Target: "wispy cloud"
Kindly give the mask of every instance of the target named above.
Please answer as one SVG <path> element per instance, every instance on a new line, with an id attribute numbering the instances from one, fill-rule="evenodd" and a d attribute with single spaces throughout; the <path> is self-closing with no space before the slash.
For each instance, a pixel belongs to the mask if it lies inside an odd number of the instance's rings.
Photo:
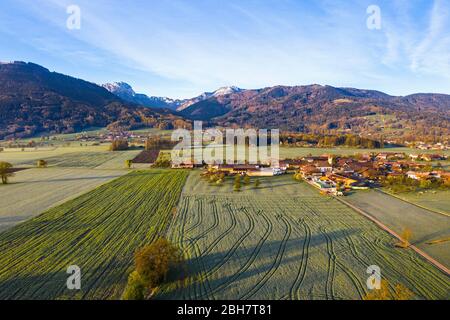
<path id="1" fill-rule="evenodd" d="M 221 86 L 234 84 L 243 87 L 259 87 L 280 84 L 290 85 L 316 83 L 383 89 L 391 93 L 402 93 L 416 88 L 408 88 L 410 75 L 433 75 L 440 79 L 449 75 L 449 0 L 436 0 L 431 6 L 428 1 L 416 0 L 421 3 L 420 11 L 407 0 L 386 1 L 380 0 L 383 20 L 381 32 L 366 29 L 366 9 L 370 2 L 321 0 L 312 2 L 287 0 L 212 1 L 208 0 L 187 1 L 135 1 L 124 7 L 123 2 L 100 0 L 96 1 L 78 0 L 82 13 L 82 29 L 75 32 L 65 29 L 66 7 L 73 1 L 59 0 L 23 1 L 24 10 L 31 12 L 40 22 L 48 24 L 49 34 L 23 36 L 24 30 L 17 30 L 23 39 L 40 50 L 73 60 L 77 57 L 94 65 L 105 59 L 123 68 L 132 78 L 133 70 L 148 75 L 148 79 L 161 79 L 159 88 L 166 95 L 195 94 Z M 427 82 L 418 80 L 417 87 L 424 83 L 431 87 L 428 77 Z M 107 73 L 109 68 L 103 67 L 103 72 Z M 81 48 L 76 47 L 81 43 L 85 45 Z"/>
<path id="2" fill-rule="evenodd" d="M 443 34 L 449 34 L 445 31 L 445 27 L 448 26 L 449 16 L 449 10 L 450 4 L 448 1 L 440 0 L 435 0 L 430 14 L 428 31 L 425 37 L 414 50 L 410 56 L 411 62 L 411 70 L 416 71 L 435 72 L 439 70 L 445 72 L 444 75 L 450 77 L 450 59 L 449 61 L 450 55 L 450 36 L 442 37 Z M 439 69 L 435 70 L 437 66 Z"/>
<path id="3" fill-rule="evenodd" d="M 409 2 L 402 1 L 396 1 L 398 10 L 391 15 L 384 25 L 384 31 L 386 39 L 385 46 L 385 53 L 381 61 L 389 67 L 396 68 L 402 67 L 406 68 L 416 75 L 425 74 L 433 74 L 439 77 L 450 78 L 450 30 L 449 19 L 450 1 L 446 0 L 436 0 L 419 12 Z"/>

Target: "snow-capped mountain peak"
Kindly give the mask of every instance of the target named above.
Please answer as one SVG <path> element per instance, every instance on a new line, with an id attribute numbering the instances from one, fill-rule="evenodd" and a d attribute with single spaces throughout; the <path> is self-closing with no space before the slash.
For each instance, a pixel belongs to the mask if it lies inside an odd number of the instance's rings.
<path id="1" fill-rule="evenodd" d="M 166 97 L 162 97 L 148 96 L 144 94 L 136 93 L 130 85 L 124 82 L 115 82 L 111 83 L 103 84 L 102 86 L 109 91 L 124 100 L 145 106 L 149 107 L 160 108 L 166 108 L 175 109 L 185 101 L 183 100 L 176 100 Z"/>
<path id="2" fill-rule="evenodd" d="M 226 87 L 222 87 L 213 92 L 213 94 L 211 95 L 218 97 L 216 96 L 220 96 L 235 93 L 242 91 L 243 90 L 235 86 L 228 86 Z"/>
<path id="3" fill-rule="evenodd" d="M 177 111 L 181 111 L 187 108 L 192 105 L 204 100 L 208 99 L 212 97 L 217 97 L 224 96 L 230 94 L 239 92 L 244 91 L 244 90 L 235 86 L 229 86 L 225 87 L 222 87 L 212 92 L 205 92 L 198 96 L 194 98 L 190 99 L 188 99 L 182 104 L 177 108 Z"/>
<path id="4" fill-rule="evenodd" d="M 118 95 L 118 96 L 125 95 L 130 97 L 134 97 L 136 94 L 135 92 L 130 85 L 124 82 L 115 82 L 111 83 L 107 83 L 102 85 L 103 87 L 112 93 Z"/>

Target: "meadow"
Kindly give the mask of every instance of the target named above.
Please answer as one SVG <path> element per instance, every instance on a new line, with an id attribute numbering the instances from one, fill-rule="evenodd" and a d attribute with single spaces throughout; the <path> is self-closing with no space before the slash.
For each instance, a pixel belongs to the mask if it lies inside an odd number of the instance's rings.
<path id="1" fill-rule="evenodd" d="M 187 175 L 186 171 L 148 170 L 132 172 L 52 209 L 32 219 L 0 233 L 0 299 L 119 299 L 126 283 L 128 275 L 132 268 L 133 255 L 136 250 L 164 234 L 171 219 Z M 81 291 L 71 291 L 66 288 L 67 269 L 71 264 L 81 267 L 82 279 Z"/>
<path id="2" fill-rule="evenodd" d="M 450 191 L 446 190 L 427 190 L 422 192 L 411 192 L 396 194 L 395 196 L 400 198 L 404 200 L 422 207 L 427 209 L 433 211 L 439 212 L 450 216 Z"/>
<path id="3" fill-rule="evenodd" d="M 321 195 L 308 184 L 294 181 L 291 176 L 260 178 L 261 186 L 256 188 L 253 181 L 239 192 L 233 192 L 232 178 L 220 186 L 211 185 L 201 179 L 198 172 L 192 172 L 184 188 L 176 217 L 170 226 L 168 234 L 171 240 L 183 248 L 186 259 L 186 273 L 184 277 L 172 279 L 170 283 L 160 288 L 157 298 L 162 299 L 362 299 L 367 293 L 367 267 L 374 264 L 380 266 L 383 278 L 392 286 L 402 284 L 414 292 L 415 298 L 436 299 L 448 299 L 449 278 L 409 249 L 399 249 L 394 246 L 394 239 L 365 218 L 335 199 Z"/>
<path id="4" fill-rule="evenodd" d="M 41 213 L 50 208 L 62 203 L 111 180 L 120 177 L 128 172 L 124 170 L 101 170 L 70 168 L 46 168 L 39 169 L 35 168 L 17 172 L 10 180 L 9 185 L 0 185 L 0 232 Z"/>
<path id="5" fill-rule="evenodd" d="M 450 157 L 450 150 L 446 150 L 442 151 L 438 150 L 423 150 L 415 149 L 404 147 L 388 148 L 378 149 L 367 149 L 344 147 L 327 148 L 289 147 L 280 147 L 280 159 L 290 158 L 294 158 L 306 156 L 310 154 L 314 156 L 317 156 L 325 154 L 346 155 L 366 154 L 370 153 L 391 152 L 396 152 L 408 154 L 427 154 L 431 153 L 436 154 L 444 154 Z"/>
<path id="6" fill-rule="evenodd" d="M 0 153 L 0 161 L 5 161 L 10 163 L 17 167 L 35 167 L 37 160 L 46 160 L 49 167 L 74 167 L 89 168 L 112 169 L 123 169 L 125 160 L 133 159 L 141 150 L 117 151 L 108 151 L 108 146 L 102 145 L 100 146 L 66 147 L 30 148 L 23 151 L 19 149 L 7 149 Z"/>
<path id="7" fill-rule="evenodd" d="M 412 234 L 410 242 L 446 266 L 450 268 L 450 241 L 442 242 L 430 245 L 428 242 L 450 238 L 450 217 L 424 209 L 381 192 L 373 190 L 367 191 L 358 191 L 345 198 L 346 201 L 368 213 L 390 228 L 398 234 L 402 234 L 405 228 L 411 230 Z"/>

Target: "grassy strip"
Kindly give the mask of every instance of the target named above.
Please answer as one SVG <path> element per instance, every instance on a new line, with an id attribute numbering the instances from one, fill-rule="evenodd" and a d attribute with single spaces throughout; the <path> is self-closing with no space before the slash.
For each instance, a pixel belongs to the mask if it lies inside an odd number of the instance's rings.
<path id="1" fill-rule="evenodd" d="M 415 206 L 428 211 L 450 217 L 450 214 L 437 210 L 426 207 L 413 202 L 407 200 L 399 196 L 381 189 L 376 189 L 376 191 L 383 193 L 396 198 L 400 200 Z"/>

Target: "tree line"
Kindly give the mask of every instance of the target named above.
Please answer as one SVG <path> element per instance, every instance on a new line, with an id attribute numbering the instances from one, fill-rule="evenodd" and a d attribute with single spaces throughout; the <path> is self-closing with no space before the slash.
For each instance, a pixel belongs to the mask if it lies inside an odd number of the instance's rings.
<path id="1" fill-rule="evenodd" d="M 327 147 L 342 146 L 364 148 L 374 149 L 379 148 L 384 148 L 384 142 L 382 138 L 378 140 L 361 137 L 357 135 L 348 134 L 344 135 L 323 135 L 311 134 L 296 133 L 292 134 L 280 134 L 280 142 L 284 145 L 295 145 L 304 143 L 313 144 L 319 147 Z"/>

